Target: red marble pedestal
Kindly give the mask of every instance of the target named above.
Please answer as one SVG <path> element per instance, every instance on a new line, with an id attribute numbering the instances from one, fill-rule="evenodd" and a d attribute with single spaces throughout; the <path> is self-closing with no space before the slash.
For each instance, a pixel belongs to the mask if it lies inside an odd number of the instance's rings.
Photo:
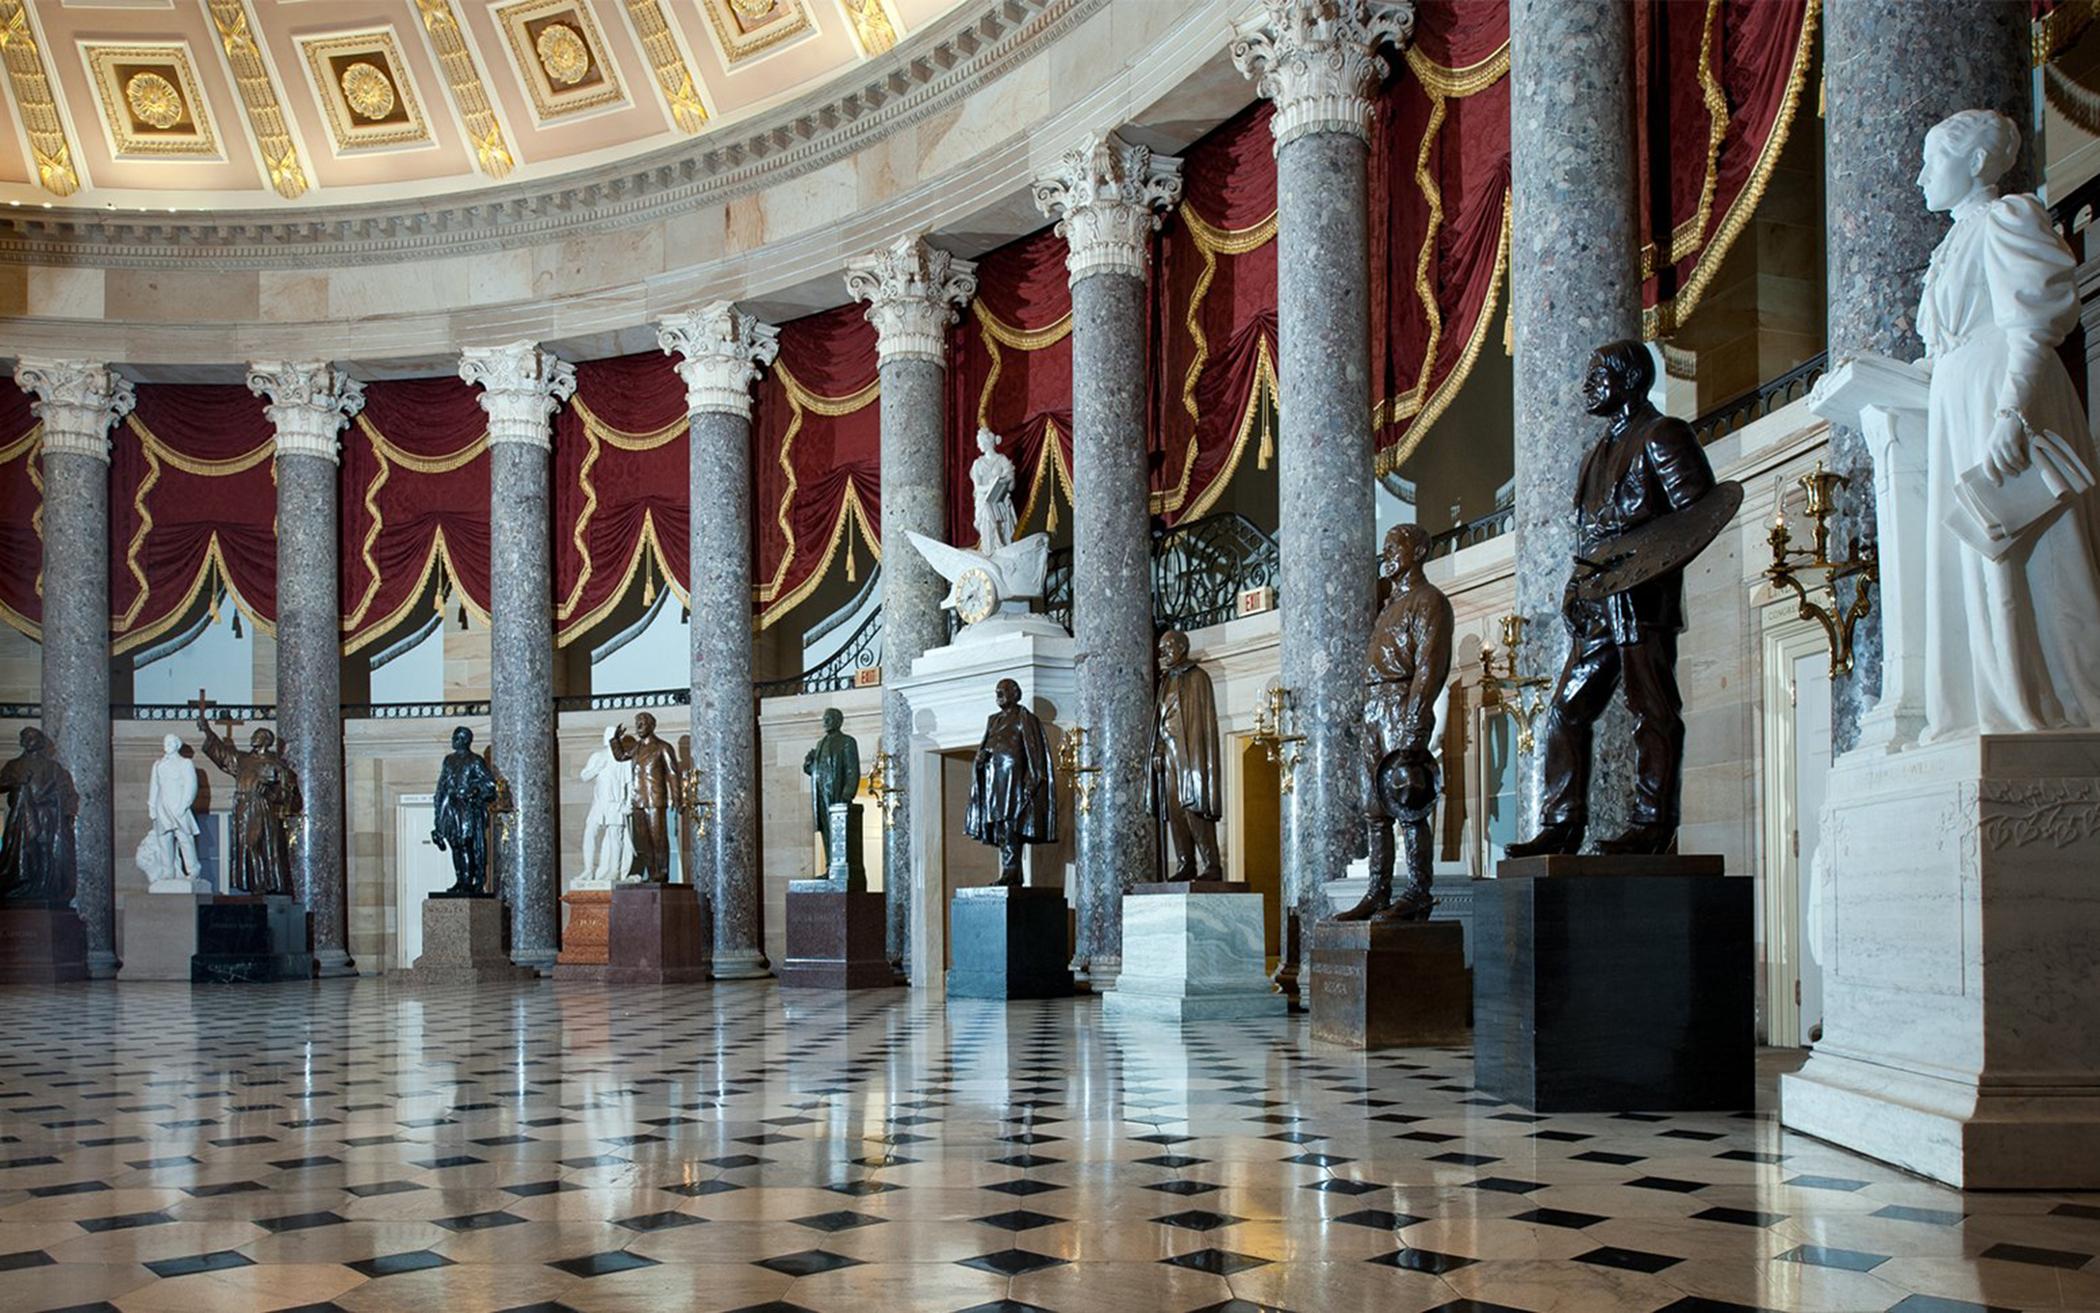
<path id="1" fill-rule="evenodd" d="M 710 978 L 712 929 L 707 902 L 692 885 L 641 883 L 615 886 L 610 899 L 607 963 L 599 978 L 611 984 L 673 984 L 702 982 Z"/>
<path id="2" fill-rule="evenodd" d="M 69 906 L 0 905 L 0 983 L 51 983 L 88 979 L 84 926 L 76 912 Z"/>
<path id="3" fill-rule="evenodd" d="M 607 889 L 576 889 L 563 896 L 561 901 L 568 910 L 554 973 L 556 979 L 603 979 L 609 950 L 611 890 Z"/>

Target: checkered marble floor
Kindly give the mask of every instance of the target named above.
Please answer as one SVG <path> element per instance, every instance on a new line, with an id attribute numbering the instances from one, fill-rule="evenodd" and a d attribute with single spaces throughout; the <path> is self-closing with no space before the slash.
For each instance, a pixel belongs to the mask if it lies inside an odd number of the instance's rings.
<path id="1" fill-rule="evenodd" d="M 1302 1019 L 1167 1027 L 1106 1021 L 1094 1000 L 965 1004 L 896 991 L 847 998 L 786 996 L 770 982 L 624 991 L 551 984 L 423 991 L 364 979 L 263 987 L 75 986 L 0 994 L 0 1310 L 446 1310 L 1054 1310 L 1064 1312 L 1529 1310 L 1533 1313 L 1784 1310 L 2100 1309 L 2100 1196 L 1960 1195 L 1781 1131 L 1769 1111 L 1739 1116 L 1532 1116 L 1474 1093 L 1464 1050 L 1409 1050 L 1366 1056 L 1314 1047 Z"/>

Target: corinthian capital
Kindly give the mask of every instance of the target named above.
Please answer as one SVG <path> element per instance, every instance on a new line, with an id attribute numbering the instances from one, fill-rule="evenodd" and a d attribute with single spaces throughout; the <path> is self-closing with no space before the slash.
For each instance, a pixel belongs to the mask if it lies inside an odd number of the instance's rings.
<path id="1" fill-rule="evenodd" d="M 1404 46 L 1413 30 L 1414 10 L 1409 0 L 1261 0 L 1263 12 L 1239 25 L 1229 53 L 1244 76 L 1256 78 L 1258 95 L 1275 102 L 1272 131 L 1277 149 L 1298 137 L 1312 133 L 1348 133 L 1368 141 L 1372 95 L 1386 68 L 1380 48 L 1387 43 Z"/>
<path id="2" fill-rule="evenodd" d="M 462 353 L 459 375 L 466 383 L 482 385 L 480 404 L 489 417 L 489 442 L 519 442 L 551 450 L 550 418 L 562 402 L 575 393 L 575 367 L 540 349 L 535 343 L 522 341 L 499 347 L 469 348 Z"/>
<path id="3" fill-rule="evenodd" d="M 31 410 L 43 423 L 42 445 L 44 452 L 86 455 L 107 461 L 110 453 L 109 428 L 131 412 L 137 402 L 132 383 L 99 362 L 24 357 L 18 360 L 14 376 L 18 385 L 33 396 Z"/>
<path id="4" fill-rule="evenodd" d="M 942 363 L 946 357 L 943 329 L 957 320 L 959 307 L 976 292 L 975 263 L 954 258 L 949 252 L 926 244 L 920 236 L 905 235 L 889 246 L 849 262 L 845 276 L 850 297 L 870 303 L 865 316 L 877 329 L 879 361 L 919 359 Z"/>
<path id="5" fill-rule="evenodd" d="M 688 413 L 722 412 L 748 418 L 752 409 L 750 386 L 778 355 L 778 329 L 737 311 L 729 301 L 719 301 L 699 309 L 668 316 L 659 322 L 657 339 L 663 352 L 684 357 L 677 369 L 687 387 Z"/>
<path id="6" fill-rule="evenodd" d="M 250 364 L 246 382 L 252 394 L 268 398 L 265 414 L 276 429 L 276 456 L 309 455 L 339 462 L 338 433 L 365 404 L 362 384 L 345 376 L 326 362 L 263 361 Z"/>
<path id="7" fill-rule="evenodd" d="M 1087 138 L 1080 146 L 1065 153 L 1054 168 L 1038 176 L 1032 185 L 1036 204 L 1045 215 L 1059 220 L 1055 231 L 1068 241 L 1067 275 L 1073 284 L 1095 273 L 1112 273 L 1141 278 L 1146 274 L 1149 233 L 1161 226 L 1161 212 L 1177 203 L 1181 193 L 1180 159 L 1154 156 L 1148 147 L 1128 143 L 1113 133 Z"/>

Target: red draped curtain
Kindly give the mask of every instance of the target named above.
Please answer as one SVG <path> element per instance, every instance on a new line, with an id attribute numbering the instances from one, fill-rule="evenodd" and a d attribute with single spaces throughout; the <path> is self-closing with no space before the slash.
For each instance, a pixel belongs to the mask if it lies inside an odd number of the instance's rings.
<path id="1" fill-rule="evenodd" d="M 39 451 L 40 426 L 31 410 L 30 398 L 10 379 L 0 379 L 0 619 L 34 639 L 40 637 L 41 611 L 41 477 Z"/>
<path id="2" fill-rule="evenodd" d="M 569 644 L 606 618 L 639 580 L 647 604 L 661 580 L 683 601 L 688 597 L 688 422 L 686 389 L 673 357 L 656 351 L 577 365 L 577 393 L 554 419 L 554 566 L 558 644 Z"/>
<path id="3" fill-rule="evenodd" d="M 850 304 L 781 325 L 779 357 L 756 386 L 753 416 L 756 562 L 754 588 L 760 628 L 771 626 L 812 593 L 843 555 L 849 579 L 854 577 L 854 550 L 849 535 L 857 532 L 869 556 L 880 561 L 880 412 L 875 329 L 865 321 L 865 306 Z"/>
<path id="4" fill-rule="evenodd" d="M 1015 499 L 1020 533 L 1038 527 L 1054 532 L 1058 524 L 1057 501 L 1071 502 L 1072 363 L 1070 297 L 1066 266 L 1067 244 L 1050 229 L 1044 229 L 985 254 L 978 262 L 978 293 L 950 332 L 948 423 L 949 539 L 956 543 L 975 543 L 970 467 L 978 456 L 976 433 L 987 427 L 1000 436 L 999 450 L 1016 465 Z"/>
<path id="5" fill-rule="evenodd" d="M 476 389 L 455 377 L 375 382 L 366 387 L 366 404 L 342 439 L 341 603 L 345 653 L 355 652 L 393 631 L 424 600 L 441 610 L 452 595 L 486 624 L 490 594 L 490 479 L 485 418 Z"/>
<path id="6" fill-rule="evenodd" d="M 216 601 L 222 584 L 249 619 L 267 628 L 274 622 L 276 596 L 274 427 L 264 414 L 264 401 L 242 386 L 138 386 L 136 410 L 113 429 L 109 516 L 111 544 L 110 598 L 113 652 L 121 653 L 151 642 L 184 621 L 201 593 Z"/>

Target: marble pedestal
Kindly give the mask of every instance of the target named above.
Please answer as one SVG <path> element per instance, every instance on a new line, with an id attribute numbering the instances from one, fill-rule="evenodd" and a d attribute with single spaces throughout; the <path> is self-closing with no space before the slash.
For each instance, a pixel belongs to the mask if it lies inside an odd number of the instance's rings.
<path id="1" fill-rule="evenodd" d="M 993 887 L 959 888 L 952 897 L 949 933 L 951 964 L 946 977 L 946 995 L 951 998 L 1050 998 L 1070 996 L 1074 991 L 1067 924 L 1067 909 L 1062 889 Z"/>
<path id="2" fill-rule="evenodd" d="M 191 958 L 197 953 L 198 906 L 212 895 L 200 895 L 189 890 L 187 880 L 183 892 L 151 892 L 124 898 L 119 980 L 189 981 L 192 977 Z"/>
<path id="3" fill-rule="evenodd" d="M 1474 928 L 1475 1082 L 1483 1092 L 1541 1113 L 1739 1110 L 1754 1107 L 1752 880 L 1725 878 L 1719 856 L 1606 857 L 1558 856 L 1506 860 L 1477 894 Z"/>
<path id="4" fill-rule="evenodd" d="M 607 964 L 597 978 L 612 984 L 676 984 L 704 982 L 710 976 L 712 936 L 707 900 L 690 884 L 644 883 L 618 885 L 611 893 Z"/>
<path id="5" fill-rule="evenodd" d="M 1472 979 L 1464 961 L 1464 930 L 1456 922 L 1325 922 L 1313 927 L 1310 977 L 1312 1035 L 1315 1040 L 1362 1050 L 1399 1046 L 1431 1046 L 1465 1044 L 1470 1028 Z"/>
<path id="6" fill-rule="evenodd" d="M 898 983 L 885 955 L 886 904 L 881 892 L 849 892 L 828 880 L 800 880 L 791 882 L 786 897 L 785 957 L 778 971 L 781 987 L 844 990 L 891 986 Z"/>
<path id="7" fill-rule="evenodd" d="M 197 907 L 197 950 L 191 959 L 192 983 L 249 983 L 310 978 L 314 975 L 309 918 L 303 905 L 289 896 L 216 895 L 199 899 Z"/>
<path id="8" fill-rule="evenodd" d="M 1266 978 L 1262 897 L 1243 886 L 1215 880 L 1143 884 L 1122 898 L 1123 964 L 1113 986 L 1102 995 L 1106 1014 L 1178 1020 L 1195 1020 L 1282 1016 L 1288 1011 L 1288 1001 Z"/>
<path id="9" fill-rule="evenodd" d="M 84 923 L 71 906 L 0 905 L 0 984 L 43 984 L 88 979 Z"/>
<path id="10" fill-rule="evenodd" d="M 425 898 L 422 913 L 422 952 L 407 975 L 411 984 L 468 984 L 535 979 L 535 971 L 515 965 L 506 954 L 504 942 L 506 907 L 498 898 L 432 894 Z"/>
<path id="11" fill-rule="evenodd" d="M 554 971 L 556 979 L 576 978 L 599 979 L 608 959 L 611 892 L 609 888 L 578 887 L 561 897 L 568 912 Z"/>
<path id="12" fill-rule="evenodd" d="M 1840 756 L 1830 775 L 1818 858 L 1828 871 L 1827 900 L 1811 917 L 1823 944 L 1824 1034 L 1805 1067 L 1781 1079 L 1781 1120 L 1786 1126 L 1964 1189 L 2092 1189 L 2100 1180 L 2100 931 L 2100 733 L 2069 733 L 1973 737 L 1884 755 L 1863 750 Z"/>

